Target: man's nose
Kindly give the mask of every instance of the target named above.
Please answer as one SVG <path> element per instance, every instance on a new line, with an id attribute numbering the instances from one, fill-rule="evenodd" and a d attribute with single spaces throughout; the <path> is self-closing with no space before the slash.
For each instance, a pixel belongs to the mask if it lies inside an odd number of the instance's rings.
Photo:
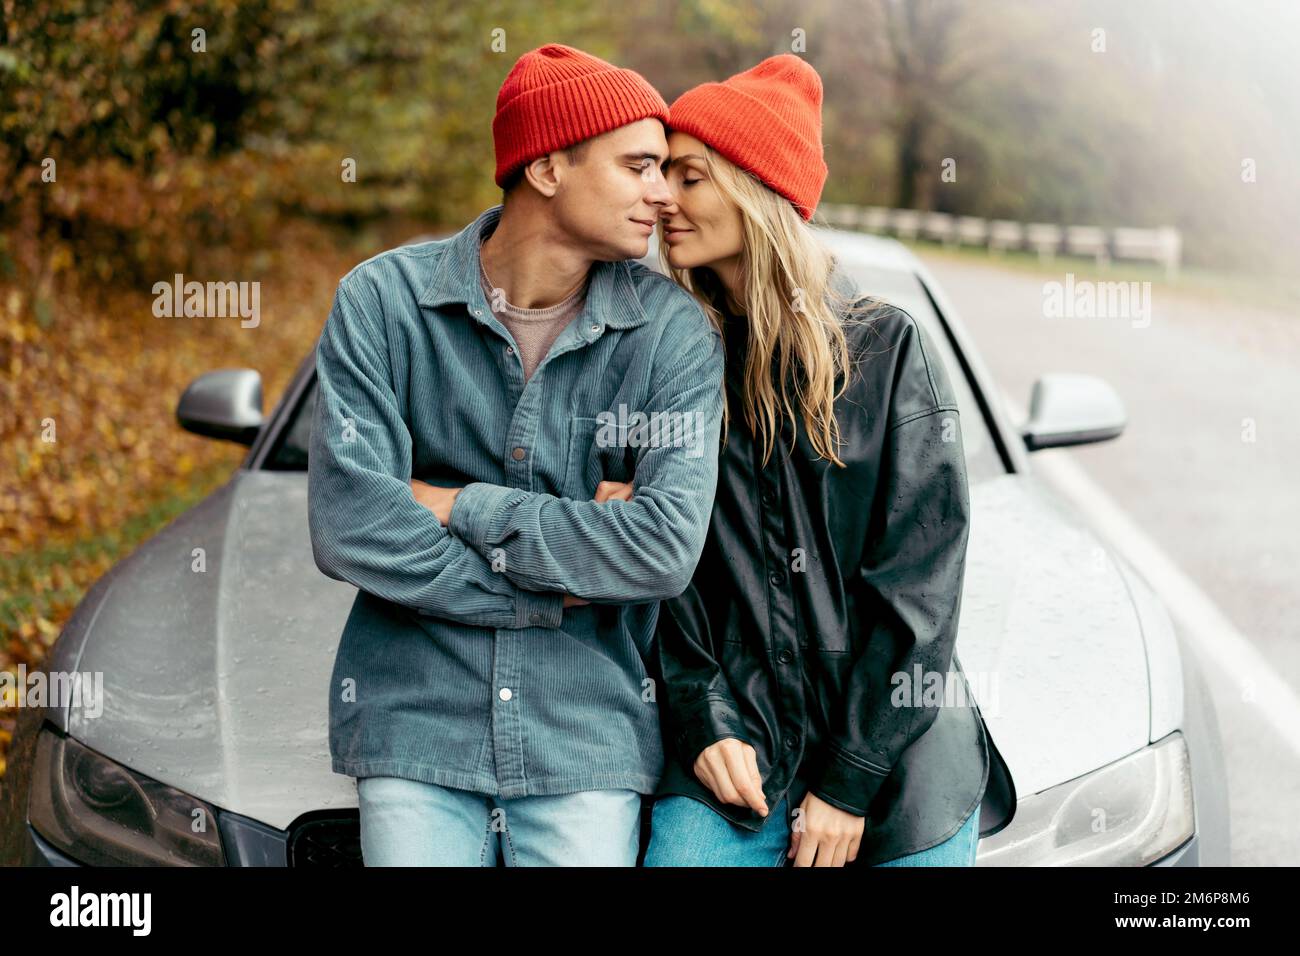
<path id="1" fill-rule="evenodd" d="M 666 180 L 661 171 L 656 166 L 647 178 L 647 188 L 645 199 L 647 203 L 660 206 L 670 205 L 675 202 L 675 198 L 669 188 Z"/>

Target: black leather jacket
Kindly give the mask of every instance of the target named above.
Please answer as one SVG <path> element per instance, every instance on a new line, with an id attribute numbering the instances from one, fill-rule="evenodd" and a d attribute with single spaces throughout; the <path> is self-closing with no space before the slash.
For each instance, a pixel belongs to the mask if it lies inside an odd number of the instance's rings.
<path id="1" fill-rule="evenodd" d="M 769 808 L 808 789 L 840 809 L 867 817 L 856 864 L 870 865 L 930 847 L 951 836 L 982 799 L 990 770 L 985 728 L 954 653 L 971 510 L 956 396 L 938 354 L 912 316 L 890 305 L 846 335 L 860 361 L 849 388 L 836 403 L 844 469 L 815 456 L 801 421 L 794 453 L 788 456 L 790 423 L 764 469 L 761 448 L 745 425 L 738 384 L 743 366 L 745 320 L 727 321 L 727 383 L 730 418 L 709 534 L 692 582 L 683 595 L 660 603 L 655 656 L 666 701 L 665 772 L 656 795 L 683 794 L 698 798 L 741 827 L 757 831 L 767 820 L 747 808 L 720 803 L 696 777 L 691 766 L 704 747 L 731 736 L 754 746 Z M 897 684 L 903 674 L 918 692 L 903 705 L 892 699 Z"/>

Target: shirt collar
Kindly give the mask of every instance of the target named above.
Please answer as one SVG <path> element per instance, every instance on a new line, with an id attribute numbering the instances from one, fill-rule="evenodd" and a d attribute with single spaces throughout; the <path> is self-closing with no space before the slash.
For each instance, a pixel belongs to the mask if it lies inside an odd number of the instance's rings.
<path id="1" fill-rule="evenodd" d="M 480 266 L 479 249 L 481 233 L 499 221 L 503 207 L 499 204 L 482 212 L 476 220 L 450 238 L 438 258 L 429 283 L 418 300 L 420 305 L 436 308 L 453 302 L 468 305 L 477 301 L 482 294 L 478 276 Z M 647 317 L 636 294 L 628 261 L 593 263 L 584 312 L 613 328 L 625 329 L 645 323 Z"/>

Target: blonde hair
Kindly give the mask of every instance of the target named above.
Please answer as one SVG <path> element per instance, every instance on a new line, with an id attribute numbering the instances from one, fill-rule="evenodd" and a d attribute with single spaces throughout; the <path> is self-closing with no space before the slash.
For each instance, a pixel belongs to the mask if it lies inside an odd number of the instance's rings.
<path id="1" fill-rule="evenodd" d="M 841 442 L 833 404 L 848 387 L 851 364 L 845 328 L 863 321 L 886 304 L 870 298 L 865 306 L 846 297 L 830 284 L 836 261 L 789 201 L 707 146 L 704 153 L 711 185 L 740 210 L 743 240 L 739 271 L 740 303 L 750 327 L 741 389 L 746 424 L 763 443 L 765 467 L 785 419 L 798 428 L 793 405 L 799 406 L 811 443 L 818 456 L 845 468 L 834 447 Z M 725 336 L 725 303 L 728 292 L 710 267 L 678 269 L 669 266 L 665 244 L 660 241 L 660 255 L 666 273 L 698 299 L 711 322 Z M 724 387 L 723 441 L 725 445 L 730 412 Z M 781 386 L 779 396 L 771 378 L 775 361 Z"/>

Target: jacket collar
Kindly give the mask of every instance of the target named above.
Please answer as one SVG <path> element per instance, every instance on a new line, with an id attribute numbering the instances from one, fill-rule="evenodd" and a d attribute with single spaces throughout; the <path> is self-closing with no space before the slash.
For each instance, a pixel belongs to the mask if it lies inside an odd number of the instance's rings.
<path id="1" fill-rule="evenodd" d="M 438 259 L 429 283 L 418 300 L 421 306 L 438 307 L 454 302 L 470 306 L 482 298 L 482 290 L 478 279 L 480 237 L 489 226 L 494 227 L 500 218 L 503 207 L 499 204 L 486 210 L 474 221 L 449 239 Z M 625 329 L 644 323 L 647 317 L 635 292 L 628 261 L 610 262 L 593 262 L 584 314 L 613 328 Z"/>

